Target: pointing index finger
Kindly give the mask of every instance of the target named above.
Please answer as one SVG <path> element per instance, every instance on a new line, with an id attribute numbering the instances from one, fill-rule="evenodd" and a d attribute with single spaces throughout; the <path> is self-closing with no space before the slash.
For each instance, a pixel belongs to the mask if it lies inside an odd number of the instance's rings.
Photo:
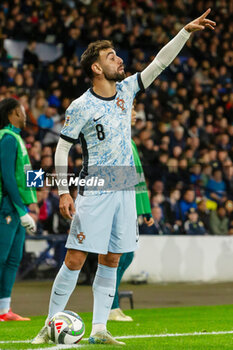
<path id="1" fill-rule="evenodd" d="M 202 19 L 206 18 L 211 11 L 210 7 L 209 9 L 204 12 L 201 16 L 200 18 Z"/>

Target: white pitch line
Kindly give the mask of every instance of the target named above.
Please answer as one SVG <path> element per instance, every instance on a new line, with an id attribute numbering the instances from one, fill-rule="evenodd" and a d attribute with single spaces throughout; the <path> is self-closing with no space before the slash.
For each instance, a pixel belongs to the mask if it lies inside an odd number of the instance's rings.
<path id="1" fill-rule="evenodd" d="M 189 336 L 193 336 L 212 335 L 220 335 L 229 334 L 233 334 L 233 329 L 232 331 L 228 331 L 210 332 L 203 332 L 185 333 L 181 333 L 167 334 L 163 334 L 145 335 L 138 335 L 124 336 L 114 337 L 118 339 L 122 339 L 141 338 L 153 338 L 172 337 L 178 337 Z"/>
<path id="2" fill-rule="evenodd" d="M 56 350 L 67 349 L 76 348 L 76 349 L 78 348 L 88 346 L 86 345 L 81 345 L 75 344 L 67 345 L 59 344 L 61 345 L 57 345 L 53 347 L 39 348 L 31 348 L 26 350 L 30 350 Z"/>
<path id="3" fill-rule="evenodd" d="M 117 339 L 122 339 L 143 338 L 154 338 L 175 337 L 184 337 L 191 336 L 220 335 L 233 334 L 233 330 L 231 331 L 223 331 L 215 332 L 217 331 L 209 332 L 203 332 L 183 333 L 174 333 L 168 334 L 170 333 L 160 334 L 154 334 L 138 335 L 118 336 L 114 337 Z M 55 345 L 54 347 L 42 348 L 36 348 L 36 350 L 44 350 L 51 349 L 56 350 L 74 348 L 78 346 L 80 347 L 84 347 L 86 345 L 79 344 L 81 345 L 75 344 L 71 345 L 61 344 L 59 345 Z M 30 340 L 19 340 L 17 341 L 0 341 L 0 344 L 15 343 L 29 343 L 32 341 Z M 89 339 L 87 338 L 83 338 L 83 340 L 87 341 Z M 35 348 L 31 348 L 33 349 L 26 349 L 29 350 L 35 350 Z"/>
<path id="4" fill-rule="evenodd" d="M 12 341 L 14 340 L 10 341 L 0 341 L 0 344 L 11 343 L 29 343 L 32 341 L 30 340 L 20 340 Z"/>

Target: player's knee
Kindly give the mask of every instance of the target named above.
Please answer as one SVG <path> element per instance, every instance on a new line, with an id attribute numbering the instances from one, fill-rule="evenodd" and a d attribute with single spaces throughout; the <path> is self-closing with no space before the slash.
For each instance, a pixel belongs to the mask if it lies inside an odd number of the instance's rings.
<path id="1" fill-rule="evenodd" d="M 109 253 L 106 255 L 99 255 L 99 263 L 103 265 L 104 265 L 111 267 L 117 267 L 119 263 L 120 258 L 122 254 Z"/>
<path id="2" fill-rule="evenodd" d="M 81 270 L 82 267 L 86 259 L 87 255 L 87 253 L 85 252 L 73 250 L 68 250 L 65 259 L 65 263 L 67 267 L 71 270 Z"/>
<path id="3" fill-rule="evenodd" d="M 20 264 L 21 259 L 19 256 L 19 259 L 13 259 L 15 258 L 8 259 L 5 265 L 12 270 L 17 270 Z"/>
<path id="4" fill-rule="evenodd" d="M 3 252 L 1 252 L 0 259 L 0 266 L 6 265 L 4 264 L 7 262 L 7 258 L 9 258 L 6 256 L 8 255 Z"/>

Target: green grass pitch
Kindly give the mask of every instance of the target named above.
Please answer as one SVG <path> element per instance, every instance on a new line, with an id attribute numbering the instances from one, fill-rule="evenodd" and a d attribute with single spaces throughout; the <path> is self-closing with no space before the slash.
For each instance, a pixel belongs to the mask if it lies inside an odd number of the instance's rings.
<path id="1" fill-rule="evenodd" d="M 163 350 L 233 350 L 233 305 L 227 306 L 213 306 L 170 308 L 130 310 L 127 313 L 133 317 L 134 322 L 108 322 L 108 330 L 115 336 L 119 336 L 127 344 L 124 348 L 138 350 L 148 350 L 152 349 Z M 31 349 L 35 349 L 50 348 L 55 350 L 60 349 L 71 349 L 75 347 L 60 345 L 51 345 L 47 344 L 39 345 L 33 345 L 28 342 L 17 342 L 20 341 L 28 341 L 35 336 L 44 323 L 45 317 L 32 317 L 31 322 L 0 322 L 0 349 L 4 350 Z M 86 328 L 85 339 L 81 341 L 80 346 L 76 345 L 76 348 L 92 349 L 97 347 L 98 350 L 106 349 L 115 349 L 115 346 L 99 345 L 88 345 L 86 339 L 89 335 L 91 327 L 91 313 L 79 313 L 85 322 Z M 146 337 L 146 335 L 156 335 L 153 337 Z"/>

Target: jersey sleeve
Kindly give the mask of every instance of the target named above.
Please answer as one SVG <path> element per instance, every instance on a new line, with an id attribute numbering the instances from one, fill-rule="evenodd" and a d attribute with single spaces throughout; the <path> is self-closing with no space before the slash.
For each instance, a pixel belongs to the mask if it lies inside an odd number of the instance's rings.
<path id="1" fill-rule="evenodd" d="M 191 34 L 191 33 L 188 32 L 183 28 L 170 42 L 161 49 L 153 61 L 142 71 L 141 76 L 141 81 L 143 85 L 144 88 L 147 88 L 159 75 L 165 68 L 171 64 L 171 63 L 179 53 L 189 38 Z"/>
<path id="2" fill-rule="evenodd" d="M 140 91 L 144 91 L 144 87 L 141 78 L 141 73 L 137 73 L 130 76 L 128 77 L 122 81 L 122 84 L 127 91 L 133 94 L 133 98 L 134 98 L 136 94 Z"/>
<path id="3" fill-rule="evenodd" d="M 16 141 L 14 137 L 10 135 L 5 135 L 2 140 L 0 144 L 0 167 L 2 176 L 2 180 L 4 188 L 12 202 L 18 213 L 20 217 L 21 216 L 25 215 L 27 212 L 20 195 L 17 185 L 15 175 L 15 165 L 17 153 L 17 146 Z"/>
<path id="4" fill-rule="evenodd" d="M 72 103 L 67 109 L 65 115 L 65 122 L 63 127 L 61 131 L 61 138 L 62 138 L 67 141 L 73 143 L 77 140 L 82 129 L 87 122 L 89 118 L 87 114 L 88 113 L 84 113 L 84 109 L 81 104 L 76 103 Z"/>

